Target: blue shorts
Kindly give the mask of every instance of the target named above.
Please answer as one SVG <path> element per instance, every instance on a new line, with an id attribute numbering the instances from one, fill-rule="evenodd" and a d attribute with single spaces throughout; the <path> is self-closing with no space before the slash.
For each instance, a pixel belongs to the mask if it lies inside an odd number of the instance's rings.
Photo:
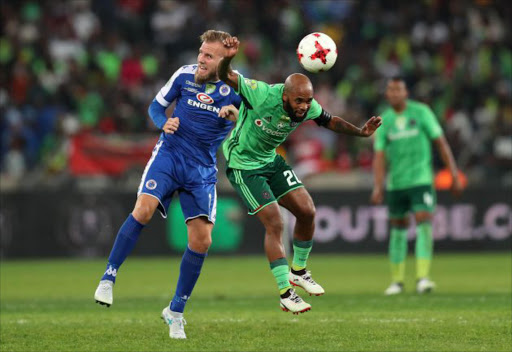
<path id="1" fill-rule="evenodd" d="M 217 198 L 216 189 L 216 178 L 217 170 L 215 166 L 206 167 L 188 158 L 180 151 L 167 146 L 163 140 L 159 140 L 153 150 L 152 155 L 145 168 L 138 190 L 137 195 L 146 194 L 154 197 L 159 200 L 158 210 L 165 219 L 174 192 L 178 191 L 182 210 L 186 222 L 191 219 L 203 216 L 208 218 L 211 223 L 215 223 Z"/>

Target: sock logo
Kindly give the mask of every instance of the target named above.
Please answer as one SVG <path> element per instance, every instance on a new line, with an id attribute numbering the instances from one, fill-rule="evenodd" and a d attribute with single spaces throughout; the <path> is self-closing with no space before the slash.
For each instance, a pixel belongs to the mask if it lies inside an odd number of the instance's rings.
<path id="1" fill-rule="evenodd" d="M 110 275 L 111 276 L 116 277 L 117 273 L 117 269 L 111 266 L 109 266 L 107 270 L 105 272 L 106 275 Z"/>

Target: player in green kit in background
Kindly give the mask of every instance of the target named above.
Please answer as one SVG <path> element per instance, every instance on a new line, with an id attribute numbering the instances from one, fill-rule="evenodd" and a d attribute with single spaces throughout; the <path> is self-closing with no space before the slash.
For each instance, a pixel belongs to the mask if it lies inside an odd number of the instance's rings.
<path id="1" fill-rule="evenodd" d="M 429 273 L 433 250 L 432 228 L 431 221 L 436 202 L 436 196 L 433 184 L 431 141 L 435 144 L 445 165 L 449 168 L 453 180 L 451 190 L 456 196 L 463 190 L 459 181 L 457 167 L 450 148 L 443 134 L 442 129 L 430 108 L 425 104 L 408 99 L 408 92 L 404 81 L 400 78 L 392 78 L 387 82 L 386 97 L 391 106 L 382 113 L 383 126 L 376 132 L 374 145 L 375 153 L 373 164 L 374 174 L 374 187 L 371 200 L 375 204 L 381 204 L 384 198 L 384 181 L 387 168 L 386 202 L 388 206 L 391 229 L 389 247 L 389 254 L 392 276 L 392 282 L 385 292 L 386 296 L 402 293 L 404 289 L 405 261 L 407 253 L 408 212 L 414 212 L 416 224 L 416 272 L 417 282 L 416 289 L 418 293 L 430 292 L 436 285 L 430 280 Z"/>
<path id="2" fill-rule="evenodd" d="M 302 287 L 308 294 L 319 295 L 324 294 L 324 289 L 312 279 L 311 274 L 306 268 L 307 260 L 313 244 L 315 208 L 311 197 L 293 171 L 281 156 L 277 155 L 275 150 L 300 123 L 310 120 L 335 132 L 358 136 L 368 137 L 381 125 L 380 117 L 373 117 L 360 129 L 339 117 L 330 115 L 313 98 L 313 88 L 309 79 L 301 74 L 291 74 L 283 84 L 270 85 L 264 82 L 248 79 L 230 69 L 230 62 L 237 52 L 239 41 L 234 37 L 224 41 L 227 50 L 217 69 L 220 79 L 232 87 L 241 96 L 242 101 L 236 126 L 223 145 L 223 151 L 227 161 L 227 175 L 231 183 L 249 209 L 249 214 L 257 216 L 263 224 L 266 231 L 264 244 L 267 257 L 281 296 L 280 303 L 282 310 L 297 313 L 307 311 L 312 307 L 294 292 L 292 285 Z M 289 210 L 296 218 L 293 243 L 294 255 L 290 272 L 282 242 L 283 222 L 281 216 L 279 204 Z"/>

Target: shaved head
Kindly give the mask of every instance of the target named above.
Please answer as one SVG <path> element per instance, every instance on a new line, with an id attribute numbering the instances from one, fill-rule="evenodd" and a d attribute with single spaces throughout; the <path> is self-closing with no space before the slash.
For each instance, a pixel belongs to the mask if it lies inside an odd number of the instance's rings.
<path id="1" fill-rule="evenodd" d="M 311 82 L 309 78 L 301 73 L 295 73 L 288 76 L 285 81 L 284 86 L 284 92 L 287 94 L 301 92 L 309 91 L 313 94 L 313 87 Z"/>
<path id="2" fill-rule="evenodd" d="M 313 98 L 313 87 L 311 82 L 307 76 L 299 73 L 294 73 L 287 77 L 284 84 L 283 97 L 283 107 L 293 121 L 300 122 L 304 120 L 311 105 Z"/>

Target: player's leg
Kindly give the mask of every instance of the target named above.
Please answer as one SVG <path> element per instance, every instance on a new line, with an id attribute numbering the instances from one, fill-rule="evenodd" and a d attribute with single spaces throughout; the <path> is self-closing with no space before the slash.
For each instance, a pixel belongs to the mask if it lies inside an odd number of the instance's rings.
<path id="1" fill-rule="evenodd" d="M 436 200 L 436 196 L 433 187 L 429 186 L 415 188 L 413 196 L 413 207 L 416 223 L 416 248 L 415 246 L 416 263 L 417 293 L 424 293 L 429 292 L 435 287 L 435 283 L 431 281 L 429 276 L 433 253 L 432 220 L 432 215 L 435 208 Z"/>
<path id="2" fill-rule="evenodd" d="M 170 327 L 169 333 L 171 338 L 183 339 L 186 338 L 183 315 L 185 308 L 200 275 L 207 253 L 212 241 L 211 236 L 216 214 L 216 194 L 215 183 L 210 183 L 206 185 L 200 184 L 195 187 L 180 191 L 180 201 L 187 227 L 188 245 L 182 257 L 180 268 L 180 272 L 176 286 L 175 292 L 169 306 L 165 307 L 162 313 L 162 317 Z M 203 176 L 199 173 L 197 169 L 190 169 L 187 172 L 191 178 L 195 178 L 199 183 Z M 215 168 L 211 171 L 215 174 Z"/>
<path id="3" fill-rule="evenodd" d="M 274 174 L 270 164 L 270 168 L 267 167 L 256 170 L 240 170 L 228 168 L 226 173 L 232 185 L 242 199 L 249 210 L 249 215 L 256 215 L 264 225 L 265 229 L 265 242 L 264 240 L 265 251 L 270 264 L 271 271 L 276 281 L 281 297 L 281 308 L 286 311 L 291 311 L 295 313 L 302 312 L 309 310 L 311 306 L 302 300 L 291 288 L 288 277 L 289 269 L 282 241 L 283 223 L 277 201 L 268 184 L 268 175 Z"/>
<path id="4" fill-rule="evenodd" d="M 118 270 L 135 246 L 141 232 L 144 227 L 150 220 L 159 204 L 158 199 L 142 193 L 137 200 L 133 211 L 127 218 L 118 231 L 117 235 L 108 259 L 107 267 L 100 281 L 100 283 L 95 293 L 95 301 L 108 307 L 113 303 L 113 295 L 112 293 Z"/>
<path id="5" fill-rule="evenodd" d="M 407 255 L 407 236 L 409 223 L 408 216 L 409 203 L 405 191 L 388 191 L 386 194 L 386 201 L 388 208 L 390 219 L 390 236 L 388 253 L 391 271 L 392 283 L 385 291 L 385 295 L 392 295 L 402 293 L 403 291 L 405 275 L 405 263 Z"/>
<path id="6" fill-rule="evenodd" d="M 289 165 L 285 161 L 279 154 L 274 160 L 272 174 L 268 182 L 273 193 L 279 201 L 279 204 L 287 209 L 295 216 L 296 220 L 293 236 L 293 244 L 294 254 L 289 279 L 293 285 L 302 287 L 308 294 L 321 295 L 325 293 L 324 289 L 312 279 L 310 271 L 306 271 L 307 261 L 313 245 L 313 238 L 315 226 L 315 208 L 311 197 Z"/>
<path id="7" fill-rule="evenodd" d="M 279 204 L 286 208 L 295 216 L 296 220 L 293 235 L 293 248 L 294 252 L 291 271 L 289 277 L 290 282 L 295 286 L 302 287 L 305 291 L 311 295 L 321 295 L 325 293 L 324 289 L 312 279 L 311 272 L 306 269 L 307 265 L 307 261 L 313 245 L 313 238 L 315 226 L 315 207 L 312 199 L 310 195 L 304 187 L 300 187 L 284 194 L 279 200 Z"/>
<path id="8" fill-rule="evenodd" d="M 280 304 L 283 311 L 290 311 L 294 313 L 301 313 L 310 310 L 311 306 L 300 298 L 293 290 L 289 281 L 289 268 L 282 241 L 283 223 L 279 207 L 276 202 L 272 202 L 257 212 L 257 216 L 263 224 L 265 228 L 265 236 L 264 245 L 266 254 L 270 264 L 271 271 L 277 283 L 281 299 Z"/>
<path id="9" fill-rule="evenodd" d="M 141 232 L 144 227 L 151 219 L 157 207 L 165 218 L 166 210 L 170 202 L 173 191 L 176 186 L 169 181 L 168 170 L 172 169 L 172 163 L 167 152 L 161 148 L 163 143 L 159 141 L 156 146 L 143 174 L 138 191 L 138 195 L 136 203 L 132 212 L 127 218 L 119 230 L 109 256 L 106 270 L 95 293 L 95 298 L 98 303 L 110 306 L 113 301 L 112 291 L 120 267 L 135 246 Z"/>

